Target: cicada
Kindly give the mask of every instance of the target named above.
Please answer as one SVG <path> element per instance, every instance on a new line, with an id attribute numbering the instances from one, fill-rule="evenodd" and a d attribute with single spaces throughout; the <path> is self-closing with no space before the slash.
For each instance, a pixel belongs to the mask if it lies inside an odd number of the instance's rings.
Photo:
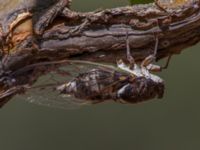
<path id="1" fill-rule="evenodd" d="M 110 70 L 103 68 L 105 69 L 93 69 L 85 73 L 80 74 L 71 81 L 68 82 L 61 85 L 56 88 L 60 93 L 66 95 L 70 95 L 76 98 L 86 100 L 84 101 L 89 101 L 94 104 L 95 103 L 99 103 L 104 101 L 113 100 L 117 102 L 126 103 L 135 103 L 144 101 L 149 100 L 153 98 L 162 98 L 164 91 L 164 83 L 162 79 L 157 76 L 150 74 L 144 70 L 143 74 L 132 74 L 135 72 L 129 73 L 123 72 Z M 125 64 L 120 64 L 123 65 Z"/>
<path id="2" fill-rule="evenodd" d="M 140 64 L 135 63 L 134 58 L 130 54 L 130 50 L 128 40 L 127 42 L 127 56 L 129 63 L 127 64 L 121 60 L 117 61 L 117 65 L 115 66 L 107 64 L 103 64 L 85 61 L 75 60 L 65 60 L 61 62 L 52 62 L 52 64 L 62 64 L 62 66 L 58 67 L 50 72 L 45 77 L 41 77 L 40 80 L 33 85 L 31 85 L 30 89 L 24 94 L 20 97 L 24 98 L 30 102 L 38 104 L 62 108 L 72 108 L 88 104 L 94 104 L 109 101 L 132 104 L 145 101 L 150 100 L 154 98 L 162 98 L 164 93 L 164 81 L 158 76 L 150 72 L 152 71 L 159 70 L 162 68 L 151 63 L 155 58 L 155 53 L 149 56 Z M 156 43 L 155 49 L 157 49 L 158 40 Z"/>

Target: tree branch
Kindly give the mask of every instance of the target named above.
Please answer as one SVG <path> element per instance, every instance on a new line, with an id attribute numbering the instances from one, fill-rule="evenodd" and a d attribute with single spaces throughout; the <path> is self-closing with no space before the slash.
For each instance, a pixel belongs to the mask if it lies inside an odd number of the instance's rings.
<path id="1" fill-rule="evenodd" d="M 63 11 L 56 11 L 57 16 L 53 15 L 53 20 L 48 20 L 46 25 L 44 25 L 39 27 L 35 25 L 40 25 L 43 19 L 38 20 L 33 26 L 33 30 L 28 28 L 24 32 L 24 28 L 20 29 L 20 26 L 32 21 L 32 18 L 23 19 L 23 21 L 18 23 L 13 29 L 13 33 L 9 42 L 3 45 L 5 55 L 2 57 L 3 67 L 1 70 L 1 90 L 0 95 L 7 95 L 0 97 L 2 100 L 2 104 L 20 91 L 18 87 L 21 86 L 34 83 L 30 81 L 35 81 L 41 74 L 33 76 L 32 72 L 28 71 L 23 73 L 24 75 L 28 76 L 26 82 L 15 84 L 10 86 L 6 85 L 4 81 L 9 77 L 9 74 L 29 65 L 46 61 L 52 62 L 51 61 L 67 59 L 80 59 L 98 61 L 115 62 L 117 58 L 125 58 L 126 40 L 126 34 L 128 34 L 132 54 L 137 61 L 140 61 L 149 55 L 153 53 L 153 49 L 155 44 L 155 35 L 157 36 L 159 41 L 157 59 L 160 59 L 175 54 L 180 53 L 182 50 L 195 44 L 200 41 L 200 7 L 199 0 L 196 0 L 177 8 L 167 8 L 165 12 L 154 4 L 139 5 L 115 8 L 84 13 L 71 11 L 68 7 L 60 9 Z M 24 79 L 17 75 L 11 77 L 18 81 Z M 41 35 L 37 34 L 40 30 L 44 30 Z M 51 14 L 52 8 L 45 15 Z M 7 94 L 9 89 L 11 94 Z M 10 48 L 11 42 L 12 44 L 12 48 Z M 31 32 L 34 30 L 38 32 Z"/>

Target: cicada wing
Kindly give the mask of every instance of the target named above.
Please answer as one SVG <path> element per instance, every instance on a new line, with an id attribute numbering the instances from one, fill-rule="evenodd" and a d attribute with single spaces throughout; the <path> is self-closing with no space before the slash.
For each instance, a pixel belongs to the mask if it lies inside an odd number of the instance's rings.
<path id="1" fill-rule="evenodd" d="M 53 107 L 54 108 L 69 109 L 73 109 L 78 108 L 81 106 L 85 105 L 89 105 L 91 103 L 88 101 L 80 100 L 75 98 L 72 96 L 68 95 L 64 95 L 60 93 L 52 88 L 48 87 L 49 88 L 40 89 L 34 88 L 29 91 L 24 95 L 23 96 L 25 99 L 25 101 L 35 104 L 43 106 Z"/>
<path id="2" fill-rule="evenodd" d="M 21 98 L 31 103 L 52 107 L 66 109 L 71 109 L 78 108 L 81 106 L 86 105 L 90 105 L 92 101 L 88 101 L 85 99 L 78 99 L 72 96 L 73 95 L 68 95 L 60 93 L 56 88 L 58 86 L 66 83 L 73 80 L 75 78 L 80 74 L 88 71 L 98 67 L 98 65 L 97 65 L 86 63 L 80 64 L 82 63 L 72 63 L 64 65 L 60 67 L 58 67 L 49 72 L 45 75 L 41 76 L 37 81 L 25 94 L 21 95 Z"/>

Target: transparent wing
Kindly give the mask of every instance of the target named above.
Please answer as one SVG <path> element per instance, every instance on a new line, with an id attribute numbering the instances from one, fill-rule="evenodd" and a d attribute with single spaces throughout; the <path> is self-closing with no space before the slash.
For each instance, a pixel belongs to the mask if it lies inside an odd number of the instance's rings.
<path id="1" fill-rule="evenodd" d="M 25 101 L 35 104 L 43 106 L 53 107 L 55 108 L 68 109 L 72 109 L 79 108 L 81 106 L 85 105 L 89 105 L 90 103 L 89 101 L 85 101 L 77 99 L 72 96 L 63 95 L 55 91 L 50 88 L 47 88 L 43 89 L 32 89 L 29 91 L 24 95 L 23 94 L 23 99 L 25 99 Z"/>
<path id="2" fill-rule="evenodd" d="M 81 73 L 84 73 L 95 68 L 102 67 L 106 69 L 111 69 L 112 67 L 113 66 L 96 64 L 84 61 L 82 63 L 78 61 L 78 63 L 76 62 L 70 63 L 63 65 L 62 66 L 52 70 L 45 75 L 41 76 L 37 81 L 25 94 L 20 95 L 20 99 L 24 99 L 24 100 L 34 104 L 42 105 L 52 107 L 66 109 L 71 109 L 78 108 L 81 106 L 86 105 L 90 105 L 92 101 L 88 101 L 83 99 L 77 99 L 70 95 L 62 94 L 58 91 L 54 89 L 60 84 L 66 83 L 72 80 L 76 77 Z"/>

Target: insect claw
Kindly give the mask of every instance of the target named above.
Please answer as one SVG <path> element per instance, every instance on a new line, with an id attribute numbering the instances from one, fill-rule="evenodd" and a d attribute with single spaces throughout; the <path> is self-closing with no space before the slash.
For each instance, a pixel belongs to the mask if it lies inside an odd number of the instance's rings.
<path id="1" fill-rule="evenodd" d="M 117 65 L 124 65 L 124 63 L 122 59 L 118 59 L 120 60 L 117 60 Z"/>
<path id="2" fill-rule="evenodd" d="M 172 55 L 170 54 L 167 59 L 166 64 L 163 66 L 162 66 L 151 64 L 146 63 L 149 64 L 147 65 L 146 66 L 146 69 L 153 72 L 159 72 L 163 70 L 163 69 L 167 69 L 169 65 L 169 63 L 171 59 Z M 143 66 L 144 68 L 145 64 L 141 64 L 142 68 Z M 145 60 L 142 62 L 145 63 L 144 61 L 148 61 L 149 60 Z M 148 59 L 148 57 L 146 58 Z"/>
<path id="3" fill-rule="evenodd" d="M 155 56 L 154 55 L 150 55 L 148 56 L 142 61 L 141 66 L 142 67 L 146 67 L 152 63 L 155 59 Z"/>
<path id="4" fill-rule="evenodd" d="M 160 72 L 162 69 L 162 67 L 158 65 L 150 64 L 146 66 L 146 69 L 153 72 Z"/>

